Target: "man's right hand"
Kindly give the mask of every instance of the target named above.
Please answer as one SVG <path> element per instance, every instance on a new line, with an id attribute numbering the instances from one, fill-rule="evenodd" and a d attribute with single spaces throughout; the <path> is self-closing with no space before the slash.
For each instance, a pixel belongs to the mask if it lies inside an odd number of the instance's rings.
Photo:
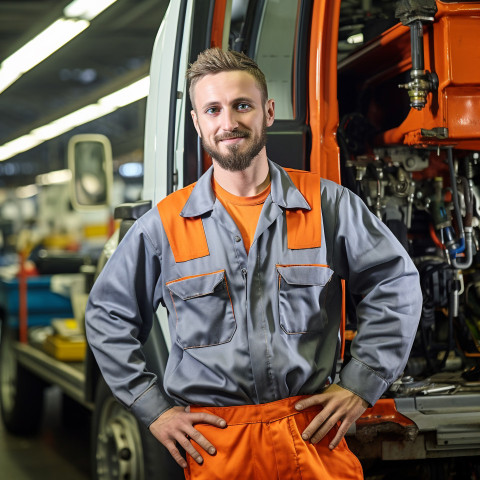
<path id="1" fill-rule="evenodd" d="M 177 447 L 177 443 L 182 446 L 187 453 L 199 464 L 203 463 L 203 458 L 191 442 L 191 439 L 210 455 L 214 455 L 216 451 L 215 447 L 197 430 L 193 426 L 200 423 L 209 424 L 221 428 L 226 428 L 226 421 L 217 416 L 206 413 L 190 413 L 187 408 L 177 406 L 166 411 L 155 420 L 149 427 L 150 431 L 167 449 L 178 464 L 183 468 L 187 468 L 187 463 L 181 454 Z"/>

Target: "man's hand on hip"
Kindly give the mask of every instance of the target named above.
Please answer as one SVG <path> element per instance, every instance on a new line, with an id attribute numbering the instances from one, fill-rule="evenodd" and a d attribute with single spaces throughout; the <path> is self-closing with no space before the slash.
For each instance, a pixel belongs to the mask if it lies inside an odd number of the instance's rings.
<path id="1" fill-rule="evenodd" d="M 226 421 L 215 415 L 204 413 L 190 413 L 188 408 L 180 407 L 174 407 L 166 411 L 151 424 L 149 428 L 151 433 L 165 446 L 175 460 L 182 468 L 186 468 L 187 464 L 177 447 L 176 443 L 182 446 L 187 453 L 191 455 L 196 462 L 200 464 L 203 463 L 203 458 L 194 446 L 191 441 L 192 440 L 210 455 L 214 455 L 216 451 L 215 447 L 197 430 L 193 426 L 200 423 L 209 424 L 221 428 L 226 428 Z"/>
<path id="2" fill-rule="evenodd" d="M 324 392 L 301 400 L 295 406 L 297 410 L 302 410 L 315 405 L 320 405 L 324 408 L 307 427 L 302 434 L 302 438 L 316 444 L 339 422 L 341 423 L 334 438 L 329 444 L 329 448 L 333 450 L 340 442 L 348 430 L 351 424 L 361 416 L 368 406 L 367 402 L 357 395 L 335 384 L 333 384 L 326 388 Z"/>

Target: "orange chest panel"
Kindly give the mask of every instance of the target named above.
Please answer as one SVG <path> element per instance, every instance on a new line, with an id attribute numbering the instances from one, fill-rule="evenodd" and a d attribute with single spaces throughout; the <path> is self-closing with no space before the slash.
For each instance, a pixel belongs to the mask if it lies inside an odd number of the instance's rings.
<path id="1" fill-rule="evenodd" d="M 210 255 L 209 249 L 201 217 L 182 217 L 180 214 L 195 185 L 195 183 L 170 195 L 157 204 L 157 208 L 173 254 L 176 262 L 184 262 Z M 286 169 L 291 179 L 310 206 L 311 210 L 301 209 L 286 209 L 287 235 L 287 244 L 289 249 L 298 249 L 317 248 L 321 246 L 321 210 L 320 175 L 308 172 Z"/>

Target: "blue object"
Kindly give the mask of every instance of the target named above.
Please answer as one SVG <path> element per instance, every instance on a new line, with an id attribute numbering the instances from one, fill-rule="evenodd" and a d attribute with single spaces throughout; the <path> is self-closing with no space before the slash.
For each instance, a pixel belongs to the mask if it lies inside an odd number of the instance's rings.
<path id="1" fill-rule="evenodd" d="M 455 258 L 458 253 L 462 253 L 465 249 L 465 240 L 462 236 L 460 239 L 459 245 L 455 248 L 451 248 L 449 251 L 452 258 Z"/>
<path id="2" fill-rule="evenodd" d="M 43 326 L 50 325 L 52 318 L 69 318 L 73 317 L 73 313 L 70 299 L 61 295 L 55 293 L 50 290 L 51 275 L 27 277 L 27 309 L 28 327 L 35 326 Z M 18 279 L 13 279 L 9 280 L 0 280 L 0 307 L 5 311 L 8 325 L 12 327 L 18 328 L 19 322 L 19 283 Z"/>

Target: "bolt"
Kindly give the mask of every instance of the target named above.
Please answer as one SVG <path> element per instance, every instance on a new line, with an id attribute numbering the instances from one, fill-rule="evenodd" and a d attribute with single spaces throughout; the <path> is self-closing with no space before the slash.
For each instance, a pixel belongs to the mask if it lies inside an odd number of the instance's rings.
<path id="1" fill-rule="evenodd" d="M 119 451 L 119 455 L 120 459 L 125 460 L 130 460 L 131 456 L 131 452 L 129 448 L 125 447 Z"/>
<path id="2" fill-rule="evenodd" d="M 412 157 L 408 157 L 410 158 L 407 158 L 405 162 L 406 164 L 409 168 L 413 168 L 415 165 L 415 159 Z"/>

